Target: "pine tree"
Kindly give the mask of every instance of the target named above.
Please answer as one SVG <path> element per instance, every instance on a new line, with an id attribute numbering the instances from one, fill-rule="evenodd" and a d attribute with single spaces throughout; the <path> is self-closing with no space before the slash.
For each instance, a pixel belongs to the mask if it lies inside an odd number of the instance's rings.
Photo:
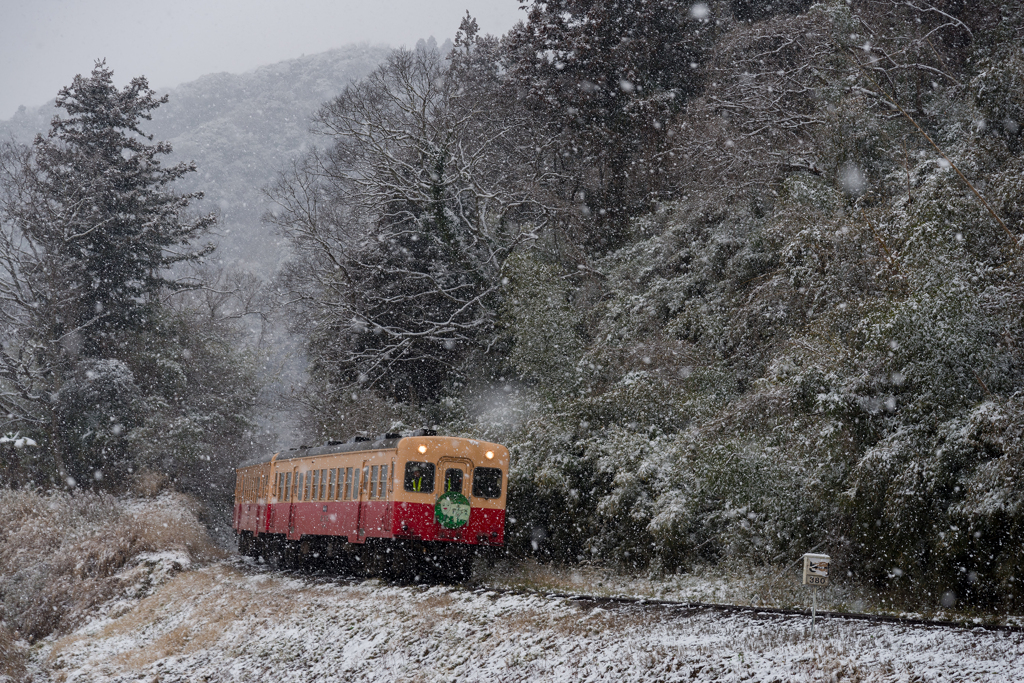
<path id="1" fill-rule="evenodd" d="M 146 326 L 158 293 L 165 287 L 179 286 L 167 273 L 174 264 L 198 259 L 212 248 L 197 251 L 188 245 L 208 230 L 214 219 L 210 215 L 189 221 L 182 213 L 201 193 L 177 194 L 169 190 L 170 184 L 195 169 L 193 164 L 181 163 L 164 168 L 160 158 L 172 152 L 169 143 L 155 142 L 140 129 L 141 122 L 151 120 L 151 112 L 167 101 L 150 89 L 145 78 L 135 78 L 120 92 L 113 84 L 113 71 L 98 61 L 89 77 L 78 76 L 57 94 L 56 106 L 67 111 L 68 117 L 54 117 L 48 136 L 35 138 L 32 195 L 46 203 L 32 203 L 18 217 L 19 228 L 26 238 L 44 248 L 52 263 L 60 263 L 62 288 L 75 294 L 62 302 L 60 314 L 53 317 L 52 339 L 76 334 L 81 354 L 94 357 L 109 355 L 119 333 L 134 333 Z"/>
<path id="2" fill-rule="evenodd" d="M 144 426 L 161 405 L 173 404 L 147 383 L 147 367 L 163 363 L 156 356 L 176 353 L 174 338 L 158 349 L 140 342 L 153 335 L 167 317 L 161 295 L 187 285 L 173 266 L 198 261 L 214 248 L 192 246 L 213 224 L 213 216 L 190 217 L 186 210 L 202 193 L 175 194 L 171 184 L 196 168 L 191 164 L 161 165 L 162 158 L 171 152 L 170 144 L 154 141 L 140 127 L 167 98 L 156 96 L 144 77 L 135 78 L 122 90 L 113 85 L 113 72 L 100 60 L 88 77 L 78 76 L 57 94 L 56 105 L 67 113 L 53 118 L 49 134 L 37 136 L 30 148 L 7 144 L 0 152 L 0 319 L 3 334 L 0 363 L 0 429 L 33 434 L 48 457 L 37 463 L 33 477 L 57 476 L 66 482 L 100 479 L 115 485 L 131 472 L 136 459 L 130 448 L 131 430 Z"/>
<path id="3" fill-rule="evenodd" d="M 717 29 L 707 5 L 675 0 L 558 0 L 531 4 L 527 21 L 514 28 L 505 39 L 508 81 L 539 118 L 547 122 L 547 133 L 562 164 L 573 164 L 579 174 L 580 202 L 600 229 L 590 239 L 604 249 L 620 244 L 626 221 L 663 196 L 660 185 L 668 158 L 664 153 L 671 118 L 684 107 L 687 98 L 700 91 L 704 82 L 700 67 Z"/>

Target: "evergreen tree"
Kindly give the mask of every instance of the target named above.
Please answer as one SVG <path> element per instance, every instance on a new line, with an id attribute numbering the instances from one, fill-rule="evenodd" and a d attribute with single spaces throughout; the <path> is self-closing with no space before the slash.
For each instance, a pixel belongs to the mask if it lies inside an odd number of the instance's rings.
<path id="1" fill-rule="evenodd" d="M 44 250 L 50 263 L 60 263 L 61 290 L 74 293 L 61 302 L 61 311 L 51 316 L 50 339 L 76 335 L 80 352 L 89 358 L 111 355 L 114 343 L 125 341 L 121 335 L 145 329 L 156 304 L 156 295 L 165 287 L 177 288 L 180 284 L 168 278 L 168 268 L 179 262 L 195 260 L 212 249 L 194 250 L 188 245 L 212 226 L 212 215 L 189 221 L 182 213 L 201 193 L 175 194 L 168 186 L 196 168 L 191 163 L 162 167 L 160 158 L 172 152 L 169 143 L 154 143 L 139 127 L 168 97 L 157 98 L 144 77 L 134 79 L 121 91 L 113 84 L 113 73 L 101 60 L 88 77 L 78 76 L 57 94 L 56 106 L 67 111 L 68 117 L 54 117 L 47 137 L 37 136 L 33 144 L 33 181 L 29 188 L 36 200 L 14 215 L 23 236 Z M 54 275 L 44 269 L 40 274 Z"/>
<path id="2" fill-rule="evenodd" d="M 186 430 L 181 425 L 215 425 L 238 440 L 248 426 L 258 385 L 250 363 L 231 348 L 240 340 L 229 319 L 217 312 L 205 317 L 196 308 L 168 306 L 166 294 L 199 285 L 180 266 L 201 260 L 213 247 L 192 245 L 214 222 L 213 216 L 190 216 L 186 210 L 202 193 L 179 194 L 172 190 L 173 183 L 195 169 L 193 164 L 161 165 L 171 146 L 144 133 L 141 126 L 167 98 L 157 97 L 144 78 L 134 78 L 123 90 L 114 87 L 112 71 L 101 60 L 87 78 L 80 75 L 57 95 L 56 105 L 67 113 L 53 119 L 48 136 L 37 136 L 31 147 L 5 146 L 0 152 L 0 318 L 4 340 L 0 355 L 0 429 L 34 435 L 45 456 L 28 469 L 38 483 L 56 475 L 60 481 L 117 487 L 141 467 L 157 467 L 168 476 L 181 476 L 170 445 Z M 193 462 L 209 462 L 215 440 L 200 437 L 180 452 Z M 176 384 L 166 378 L 189 378 Z"/>
<path id="3" fill-rule="evenodd" d="M 569 158 L 579 175 L 578 200 L 597 228 L 590 240 L 603 249 L 621 244 L 627 219 L 650 206 L 652 200 L 664 198 L 661 180 L 671 159 L 664 153 L 673 116 L 682 109 L 688 97 L 700 91 L 703 82 L 701 64 L 715 34 L 715 23 L 706 4 L 671 0 L 558 0 L 531 4 L 527 21 L 514 28 L 504 40 L 509 84 L 545 124 L 552 149 L 564 164 Z"/>

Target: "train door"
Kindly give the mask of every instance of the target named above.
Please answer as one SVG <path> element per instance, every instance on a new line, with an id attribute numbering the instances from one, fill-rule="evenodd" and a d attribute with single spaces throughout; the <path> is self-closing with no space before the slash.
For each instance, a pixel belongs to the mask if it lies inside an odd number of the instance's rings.
<path id="1" fill-rule="evenodd" d="M 366 520 L 368 515 L 369 509 L 368 503 L 370 494 L 369 487 L 369 478 L 370 468 L 369 461 L 363 461 L 362 466 L 362 476 L 358 479 L 359 483 L 358 508 L 357 515 L 357 532 L 360 540 L 364 539 L 366 534 Z"/>
<path id="2" fill-rule="evenodd" d="M 300 535 L 296 533 L 296 506 L 295 502 L 298 496 L 299 482 L 299 469 L 296 464 L 290 474 L 291 478 L 291 486 L 286 488 L 291 489 L 287 491 L 288 539 L 298 539 Z"/>
<path id="3" fill-rule="evenodd" d="M 438 462 L 438 474 L 440 478 L 440 485 L 434 488 L 437 497 L 449 492 L 454 491 L 468 497 L 468 491 L 467 486 L 470 480 L 473 465 L 471 460 L 464 458 L 442 457 Z"/>
<path id="4" fill-rule="evenodd" d="M 256 496 L 256 522 L 254 532 L 254 536 L 258 536 L 261 531 L 266 531 L 263 526 L 269 506 L 269 502 L 266 490 L 266 484 L 269 478 L 266 474 L 261 472 L 257 477 L 258 489 Z"/>
<path id="5" fill-rule="evenodd" d="M 463 529 L 470 520 L 471 510 L 468 496 L 473 466 L 473 462 L 465 458 L 443 457 L 438 460 L 439 486 L 435 486 L 435 510 L 441 510 L 436 518 L 439 523 L 438 539 L 457 540 L 462 538 Z"/>
<path id="6" fill-rule="evenodd" d="M 381 476 L 383 480 L 381 488 L 383 492 L 381 498 L 385 501 L 383 518 L 382 523 L 382 529 L 387 530 L 392 530 L 393 501 L 394 499 L 393 488 L 395 476 L 395 459 L 392 458 L 390 464 L 390 474 L 385 474 L 388 468 L 384 467 Z"/>

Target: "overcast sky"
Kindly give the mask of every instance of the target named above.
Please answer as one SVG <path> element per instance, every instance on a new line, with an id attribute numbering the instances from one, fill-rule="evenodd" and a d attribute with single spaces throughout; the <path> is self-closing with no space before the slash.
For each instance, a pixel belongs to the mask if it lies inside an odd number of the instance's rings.
<path id="1" fill-rule="evenodd" d="M 10 118 L 21 104 L 34 108 L 47 102 L 78 73 L 89 73 L 95 59 L 105 58 L 120 86 L 135 76 L 144 75 L 156 90 L 169 88 L 209 73 L 224 72 L 242 73 L 255 67 L 360 42 L 412 47 L 418 39 L 433 35 L 439 43 L 454 34 L 467 9 L 477 19 L 483 32 L 500 35 L 526 14 L 519 10 L 520 0 L 0 0 L 0 121 Z"/>

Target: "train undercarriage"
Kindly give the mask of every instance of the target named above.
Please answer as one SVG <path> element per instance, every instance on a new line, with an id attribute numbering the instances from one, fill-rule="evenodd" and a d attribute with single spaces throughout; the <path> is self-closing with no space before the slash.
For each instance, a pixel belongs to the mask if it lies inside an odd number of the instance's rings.
<path id="1" fill-rule="evenodd" d="M 360 576 L 377 577 L 392 581 L 417 583 L 424 582 L 458 583 L 470 580 L 472 573 L 473 561 L 477 554 L 475 547 L 468 544 L 400 539 L 371 538 L 360 544 L 350 543 L 344 537 L 308 535 L 298 540 L 289 540 L 282 534 L 263 533 L 255 536 L 249 530 L 238 533 L 238 553 L 277 568 L 320 570 Z"/>

